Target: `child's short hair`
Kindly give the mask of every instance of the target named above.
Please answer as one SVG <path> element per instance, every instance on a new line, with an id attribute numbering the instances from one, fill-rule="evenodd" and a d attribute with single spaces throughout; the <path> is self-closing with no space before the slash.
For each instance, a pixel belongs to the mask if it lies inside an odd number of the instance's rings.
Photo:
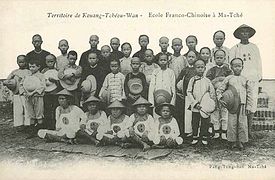
<path id="1" fill-rule="evenodd" d="M 38 34 L 34 34 L 36 35 L 33 35 L 32 39 L 34 39 L 34 37 L 39 37 L 41 40 L 42 42 L 42 36 Z"/>
<path id="2" fill-rule="evenodd" d="M 186 42 L 187 44 L 187 39 L 192 37 L 193 38 L 195 39 L 196 43 L 198 43 L 197 37 L 194 35 L 189 35 L 188 37 L 187 35 Z"/>
<path id="3" fill-rule="evenodd" d="M 128 45 L 129 45 L 132 50 L 132 47 L 130 43 L 126 42 L 125 42 L 121 45 L 121 49 L 123 49 L 123 46 Z"/>
<path id="4" fill-rule="evenodd" d="M 207 49 L 211 54 L 211 51 L 209 47 L 202 47 L 200 50 L 200 54 L 202 50 L 205 49 Z"/>
<path id="5" fill-rule="evenodd" d="M 18 55 L 17 57 L 17 61 L 18 61 L 20 57 L 24 58 L 25 62 L 26 60 L 26 55 Z"/>
<path id="6" fill-rule="evenodd" d="M 230 62 L 231 67 L 233 65 L 233 61 L 235 60 L 239 60 L 243 63 L 241 64 L 244 65 L 244 63 L 242 59 L 240 58 L 233 58 Z"/>
<path id="7" fill-rule="evenodd" d="M 213 39 L 214 39 L 216 34 L 220 32 L 220 34 L 221 32 L 224 36 L 225 39 L 225 34 L 224 31 L 220 30 L 216 31 L 213 35 Z"/>
<path id="8" fill-rule="evenodd" d="M 143 34 L 139 36 L 139 42 L 142 37 L 146 37 L 148 41 L 149 44 L 149 36 L 144 34 Z"/>
<path id="9" fill-rule="evenodd" d="M 226 53 L 223 49 L 219 49 L 214 52 L 214 57 L 215 57 L 217 52 L 220 51 L 224 53 L 225 56 L 226 54 Z"/>
<path id="10" fill-rule="evenodd" d="M 104 45 L 101 47 L 101 51 L 104 47 L 107 47 L 111 52 L 111 47 L 108 45 Z"/>
<path id="11" fill-rule="evenodd" d="M 55 62 L 56 62 L 56 56 L 52 54 L 50 54 L 45 57 L 52 56 Z M 46 60 L 47 62 L 47 59 Z"/>
<path id="12" fill-rule="evenodd" d="M 69 50 L 68 56 L 69 58 L 69 55 L 76 56 L 77 59 L 77 52 L 73 50 L 71 50 L 70 52 Z"/>
<path id="13" fill-rule="evenodd" d="M 187 55 L 186 58 L 190 52 L 193 52 L 195 54 L 196 58 L 198 58 L 196 52 L 193 50 L 187 50 L 189 51 L 185 54 Z"/>
<path id="14" fill-rule="evenodd" d="M 168 55 L 162 52 L 159 54 L 159 57 L 158 62 L 161 56 L 166 56 L 167 61 L 168 59 Z"/>
<path id="15" fill-rule="evenodd" d="M 134 57 L 131 59 L 131 63 L 135 60 L 139 60 L 140 63 L 141 61 L 139 57 Z"/>
<path id="16" fill-rule="evenodd" d="M 35 59 L 30 59 L 28 63 L 31 64 L 35 64 L 35 65 L 40 67 L 41 65 L 41 60 Z"/>
<path id="17" fill-rule="evenodd" d="M 119 41 L 120 41 L 120 39 L 116 37 L 114 37 L 110 39 L 110 43 L 113 39 L 115 39 Z"/>
<path id="18" fill-rule="evenodd" d="M 90 52 L 89 51 L 88 56 L 91 54 L 95 54 L 96 56 L 96 58 L 98 58 L 96 52 Z"/>
<path id="19" fill-rule="evenodd" d="M 206 67 L 206 62 L 204 60 L 200 59 L 199 59 L 195 61 L 194 64 L 199 61 L 202 61 Z"/>
<path id="20" fill-rule="evenodd" d="M 147 51 L 151 51 L 153 55 L 154 53 L 152 49 L 146 49 L 145 53 Z"/>
<path id="21" fill-rule="evenodd" d="M 117 59 L 113 59 L 111 60 L 110 61 L 110 65 L 112 62 L 116 62 L 120 68 L 120 61 Z"/>

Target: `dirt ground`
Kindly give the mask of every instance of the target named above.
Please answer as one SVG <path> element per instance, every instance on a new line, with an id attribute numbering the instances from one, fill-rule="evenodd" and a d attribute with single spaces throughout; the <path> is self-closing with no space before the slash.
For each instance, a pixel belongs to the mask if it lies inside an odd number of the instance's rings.
<path id="1" fill-rule="evenodd" d="M 149 160 L 125 158 L 105 157 L 90 156 L 82 154 L 58 152 L 52 152 L 28 149 L 32 146 L 34 146 L 44 141 L 38 138 L 26 139 L 27 135 L 21 132 L 18 132 L 18 128 L 14 128 L 12 125 L 13 121 L 12 116 L 12 109 L 11 104 L 2 103 L 0 109 L 0 162 L 4 162 L 22 164 L 32 163 L 32 162 L 49 165 L 68 162 L 74 163 L 82 161 L 101 161 L 103 160 L 110 163 L 113 162 L 122 162 L 128 164 L 160 163 L 166 162 L 187 165 L 193 165 L 197 163 L 203 164 L 207 166 L 212 166 L 217 168 L 221 168 L 225 167 L 224 164 L 239 165 L 245 165 L 250 164 L 254 166 L 262 166 L 275 167 L 275 131 L 262 131 L 254 132 L 257 138 L 248 143 L 244 151 L 233 151 L 228 148 L 227 145 L 219 142 L 214 142 L 208 147 L 193 147 L 185 144 L 182 148 L 175 150 L 165 158 L 148 161 Z"/>

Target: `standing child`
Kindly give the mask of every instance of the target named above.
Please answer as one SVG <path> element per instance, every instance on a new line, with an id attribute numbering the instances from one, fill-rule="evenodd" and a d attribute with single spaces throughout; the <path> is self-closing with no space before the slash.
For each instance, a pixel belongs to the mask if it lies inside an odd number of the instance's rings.
<path id="1" fill-rule="evenodd" d="M 87 106 L 88 112 L 85 113 L 87 117 L 87 119 L 83 119 L 80 123 L 80 129 L 76 134 L 76 141 L 77 143 L 86 144 L 93 144 L 98 145 L 103 136 L 103 134 L 107 132 L 108 131 L 110 126 L 110 122 L 107 119 L 106 113 L 104 111 L 100 110 L 100 100 L 94 96 L 90 96 L 84 103 L 84 106 Z"/>
<path id="2" fill-rule="evenodd" d="M 127 104 L 130 106 L 127 106 L 127 115 L 132 115 L 131 106 L 139 97 L 147 98 L 148 90 L 146 87 L 146 78 L 144 74 L 138 71 L 141 65 L 140 59 L 136 57 L 133 57 L 131 61 L 132 72 L 128 73 L 125 78 L 124 87 L 125 93 L 127 100 Z"/>
<path id="3" fill-rule="evenodd" d="M 141 50 L 137 52 L 133 55 L 133 57 L 137 57 L 140 58 L 141 62 L 144 62 L 145 50 L 146 50 L 149 43 L 149 37 L 146 35 L 140 35 L 139 38 L 139 44 L 141 48 Z"/>
<path id="4" fill-rule="evenodd" d="M 124 57 L 120 59 L 120 64 L 121 66 L 120 71 L 123 75 L 127 76 L 126 75 L 132 71 L 131 64 L 132 57 L 130 57 L 131 51 L 132 51 L 132 47 L 131 47 L 130 43 L 126 42 L 127 43 L 123 43 L 121 47 L 122 49 L 122 51 L 124 55 Z"/>
<path id="5" fill-rule="evenodd" d="M 223 44 L 225 40 L 225 33 L 221 30 L 219 30 L 215 32 L 213 36 L 213 41 L 216 46 L 217 47 L 212 48 L 212 58 L 213 62 L 215 60 L 214 55 L 214 54 L 217 50 L 221 50 L 225 51 L 226 55 L 225 56 L 226 60 L 225 58 L 225 63 L 229 64 L 229 48 L 228 48 L 224 46 L 223 45 Z"/>
<path id="6" fill-rule="evenodd" d="M 122 52 L 118 50 L 120 45 L 120 41 L 119 38 L 115 37 L 113 37 L 110 41 L 110 45 L 112 49 L 111 55 L 111 59 L 116 59 L 118 60 L 124 57 L 124 56 L 123 52 Z"/>
<path id="7" fill-rule="evenodd" d="M 157 54 L 155 59 L 157 64 L 157 60 L 158 60 L 160 55 L 163 54 L 167 54 L 170 60 L 170 56 L 173 54 L 167 51 L 169 50 L 167 50 L 169 46 L 169 39 L 166 37 L 164 36 L 160 38 L 159 41 L 159 45 L 161 49 L 161 52 Z"/>
<path id="8" fill-rule="evenodd" d="M 199 52 L 196 51 L 196 46 L 198 43 L 197 37 L 193 35 L 189 35 L 186 39 L 186 46 L 188 47 L 188 51 L 189 51 L 191 50 L 195 52 L 197 57 L 199 57 Z M 187 53 L 183 55 L 185 56 L 186 58 Z"/>
<path id="9" fill-rule="evenodd" d="M 206 73 L 206 77 L 211 80 L 212 84 L 213 84 L 215 89 L 217 89 L 220 84 L 223 80 L 226 77 L 232 74 L 232 72 L 228 65 L 228 64 L 225 63 L 226 57 L 226 52 L 223 50 L 219 49 L 214 53 L 214 57 L 216 64 L 217 65 L 213 67 Z M 220 137 L 220 133 L 223 140 L 226 140 L 226 135 L 228 116 L 228 112 L 225 107 L 222 107 L 221 104 L 218 104 L 215 111 L 211 114 L 211 123 L 213 123 L 214 127 L 215 134 L 214 137 L 215 139 Z M 221 133 L 220 131 L 221 128 Z"/>
<path id="10" fill-rule="evenodd" d="M 58 105 L 56 94 L 61 88 L 59 84 L 58 73 L 58 72 L 55 67 L 56 59 L 56 58 L 53 54 L 49 54 L 51 55 L 46 56 L 46 63 L 47 67 L 42 70 L 41 73 L 43 73 L 45 77 L 46 83 L 45 93 L 44 98 L 44 117 L 45 127 L 43 128 L 54 130 L 55 128 L 55 110 Z"/>
<path id="11" fill-rule="evenodd" d="M 44 115 L 44 106 L 43 97 L 45 93 L 46 84 L 45 81 L 45 77 L 42 73 L 38 72 L 41 67 L 40 62 L 41 61 L 31 60 L 29 62 L 29 68 L 31 72 L 30 76 L 25 76 L 21 82 L 20 87 L 21 91 L 25 97 L 26 99 L 26 108 L 28 113 L 30 117 L 32 127 L 29 138 L 35 137 L 37 130 L 42 128 L 42 126 Z"/>
<path id="12" fill-rule="evenodd" d="M 228 121 L 227 138 L 229 142 L 232 142 L 232 148 L 238 147 L 241 151 L 244 148 L 242 144 L 248 142 L 248 132 L 247 115 L 251 114 L 251 110 L 253 107 L 253 88 L 249 82 L 245 77 L 241 75 L 244 63 L 240 58 L 234 58 L 231 62 L 231 68 L 234 74 L 227 76 L 217 90 L 217 97 L 220 103 L 227 108 L 229 112 L 228 115 Z M 225 89 L 227 89 L 232 92 L 226 94 Z"/>
<path id="13" fill-rule="evenodd" d="M 173 116 L 174 112 L 174 106 L 171 104 L 167 103 L 163 103 L 156 107 L 155 111 L 160 116 L 157 120 L 156 125 L 157 133 L 154 137 L 153 141 L 156 147 L 162 146 L 163 147 L 174 148 L 183 143 L 183 139 L 180 137 L 180 133 L 178 125 L 176 120 Z"/>
<path id="14" fill-rule="evenodd" d="M 69 48 L 69 45 L 67 40 L 65 39 L 63 39 L 59 41 L 58 49 L 61 51 L 61 55 L 56 58 L 56 66 L 57 70 L 58 70 L 69 64 L 69 62 L 67 58 L 68 55 L 67 52 Z"/>
<path id="15" fill-rule="evenodd" d="M 99 96 L 102 100 L 108 104 L 109 104 L 117 100 L 121 101 L 126 98 L 125 95 L 124 88 L 125 76 L 121 73 L 119 71 L 120 67 L 120 63 L 119 60 L 112 60 L 110 63 L 110 65 L 111 73 L 110 73 L 106 76 L 99 94 Z"/>
<path id="16" fill-rule="evenodd" d="M 77 59 L 77 53 L 74 51 L 69 51 L 68 56 L 68 58 L 69 64 L 60 69 L 58 73 L 58 77 L 60 80 L 61 86 L 71 92 L 74 96 L 74 100 L 75 104 L 79 106 L 80 100 L 79 99 L 80 94 L 78 92 L 78 84 L 79 84 L 82 72 L 82 68 L 81 67 L 76 65 L 75 63 Z"/>
<path id="17" fill-rule="evenodd" d="M 209 104 L 210 106 L 210 101 L 214 102 L 215 98 L 215 91 L 213 86 L 210 80 L 207 78 L 203 76 L 205 69 L 205 62 L 202 60 L 197 60 L 194 65 L 195 65 L 196 71 L 196 76 L 192 77 L 189 82 L 188 85 L 187 91 L 187 95 L 190 101 L 192 114 L 192 129 L 193 139 L 192 144 L 197 144 L 199 139 L 198 140 L 199 136 L 202 140 L 203 145 L 207 145 L 208 143 L 208 132 L 210 120 L 210 118 L 201 115 L 202 107 L 201 102 L 203 98 L 205 95 L 209 97 Z"/>
<path id="18" fill-rule="evenodd" d="M 210 69 L 215 66 L 213 62 L 212 61 L 211 56 L 211 52 L 209 48 L 208 47 L 204 47 L 200 49 L 200 57 L 199 55 L 200 59 L 201 59 L 205 62 L 206 66 L 206 69 L 204 75 L 205 76 L 209 69 Z"/>
<path id="19" fill-rule="evenodd" d="M 101 55 L 99 59 L 98 65 L 102 66 L 104 70 L 106 73 L 110 73 L 111 72 L 110 69 L 110 61 L 112 60 L 111 55 L 111 48 L 107 45 L 105 45 L 101 47 Z"/>
<path id="20" fill-rule="evenodd" d="M 12 71 L 5 81 L 2 83 L 6 86 L 13 92 L 13 109 L 14 127 L 23 126 L 30 126 L 30 118 L 27 111 L 26 110 L 26 106 L 25 102 L 26 100 L 24 94 L 23 96 L 24 91 L 21 90 L 23 89 L 19 89 L 19 86 L 22 80 L 26 76 L 30 76 L 31 72 L 27 69 L 28 66 L 26 60 L 26 56 L 24 55 L 19 55 L 17 58 L 17 63 L 19 67 L 20 68 L 13 71 Z"/>

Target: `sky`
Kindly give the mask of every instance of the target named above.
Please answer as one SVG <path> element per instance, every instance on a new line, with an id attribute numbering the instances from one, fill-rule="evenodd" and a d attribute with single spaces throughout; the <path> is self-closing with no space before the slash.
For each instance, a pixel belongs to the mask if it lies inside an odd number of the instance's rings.
<path id="1" fill-rule="evenodd" d="M 139 50 L 138 37 L 141 34 L 147 34 L 150 38 L 149 48 L 153 49 L 156 55 L 160 50 L 158 43 L 159 38 L 166 35 L 170 41 L 170 45 L 172 39 L 178 37 L 184 41 L 187 36 L 191 34 L 197 36 L 198 40 L 197 50 L 205 46 L 213 48 L 214 44 L 212 38 L 214 32 L 218 30 L 223 30 L 226 34 L 226 39 L 224 45 L 230 48 L 240 41 L 233 36 L 234 30 L 242 24 L 246 24 L 251 26 L 256 30 L 256 34 L 249 40 L 258 46 L 261 54 L 263 67 L 263 78 L 275 78 L 274 64 L 275 46 L 275 40 L 274 8 L 275 4 L 272 0 L 260 1 L 199 1 L 169 1 L 169 4 L 164 1 L 125 1 L 121 0 L 113 1 L 19 1 L 10 0 L 12 1 L 2 1 L 0 5 L 1 14 L 0 19 L 1 24 L 0 31 L 0 44 L 1 48 L 0 59 L 0 78 L 6 78 L 11 71 L 17 68 L 16 57 L 20 54 L 26 54 L 34 48 L 31 42 L 33 35 L 38 33 L 42 36 L 43 40 L 42 48 L 58 56 L 60 52 L 58 49 L 58 41 L 62 39 L 67 39 L 71 50 L 77 51 L 80 57 L 82 53 L 90 48 L 89 41 L 90 35 L 96 34 L 100 37 L 98 48 L 108 43 L 112 37 L 118 37 L 122 43 L 127 42 L 131 43 L 133 49 L 132 54 Z M 49 18 L 48 13 L 58 14 L 62 13 L 71 15 L 86 13 L 90 14 L 121 13 L 119 14 L 131 13 L 141 15 L 139 18 L 67 18 Z M 164 16 L 168 12 L 171 14 L 175 13 L 204 14 L 211 14 L 211 17 L 167 18 Z M 229 14 L 231 12 L 238 15 L 242 14 L 242 17 L 229 17 L 217 18 L 219 13 Z M 158 15 L 162 13 L 164 17 L 149 18 L 149 13 Z M 182 54 L 186 53 L 187 49 L 184 43 Z M 169 51 L 173 52 L 170 46 Z M 212 17 L 214 12 L 216 17 Z"/>

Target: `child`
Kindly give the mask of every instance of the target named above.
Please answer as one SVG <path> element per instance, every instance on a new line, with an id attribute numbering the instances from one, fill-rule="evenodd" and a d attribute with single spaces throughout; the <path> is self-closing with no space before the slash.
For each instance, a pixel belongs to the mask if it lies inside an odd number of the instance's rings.
<path id="1" fill-rule="evenodd" d="M 189 35 L 186 39 L 186 46 L 188 47 L 188 51 L 193 50 L 196 54 L 197 57 L 199 57 L 199 52 L 196 51 L 196 46 L 198 43 L 197 37 L 193 35 Z M 185 56 L 186 58 L 187 53 L 183 55 Z"/>
<path id="2" fill-rule="evenodd" d="M 92 52 L 88 54 L 88 66 L 84 67 L 82 73 L 81 82 L 88 78 L 87 77 L 91 75 L 95 77 L 96 81 L 96 90 L 94 96 L 98 97 L 100 91 L 102 87 L 102 85 L 107 74 L 107 73 L 103 68 L 103 67 L 98 65 L 98 61 L 99 61 L 98 57 L 96 53 L 94 53 Z"/>
<path id="3" fill-rule="evenodd" d="M 174 38 L 172 41 L 172 49 L 174 50 L 174 54 L 171 57 L 170 61 L 168 63 L 168 67 L 172 69 L 173 70 L 175 74 L 175 78 L 177 79 L 182 69 L 186 67 L 187 65 L 186 59 L 184 55 L 183 57 L 180 52 L 181 52 L 182 46 L 182 40 L 179 38 Z"/>
<path id="4" fill-rule="evenodd" d="M 143 151 L 150 149 L 150 145 L 152 145 L 152 141 L 154 140 L 154 136 L 156 133 L 157 127 L 153 118 L 148 112 L 149 108 L 152 104 L 142 97 L 138 97 L 140 98 L 132 105 L 135 109 L 135 113 L 130 116 L 129 121 L 132 122 L 132 127 L 129 128 L 130 139 L 139 145 L 141 145 L 143 149 Z"/>
<path id="5" fill-rule="evenodd" d="M 145 75 L 146 79 L 146 86 L 148 90 L 149 88 L 149 87 L 151 80 L 152 74 L 155 69 L 159 69 L 160 68 L 158 64 L 156 63 L 154 63 L 154 53 L 152 49 L 147 49 L 145 52 L 145 57 L 144 60 L 146 61 L 141 63 L 140 72 L 141 72 Z"/>
<path id="6" fill-rule="evenodd" d="M 170 60 L 170 56 L 173 54 L 167 51 L 167 50 L 169 46 L 169 40 L 168 38 L 163 36 L 163 38 L 162 36 L 159 40 L 159 45 L 161 48 L 161 52 L 156 55 L 156 64 L 158 59 L 159 59 L 159 55 L 163 53 L 163 54 L 167 54 Z"/>
<path id="7" fill-rule="evenodd" d="M 201 59 L 205 62 L 206 66 L 205 75 L 204 73 L 204 77 L 210 68 L 211 69 L 213 66 L 214 68 L 214 63 L 212 61 L 211 56 L 211 52 L 209 48 L 208 47 L 204 47 L 200 49 L 200 59 Z"/>
<path id="8" fill-rule="evenodd" d="M 78 107 L 74 105 L 72 105 L 73 94 L 68 91 L 68 90 L 64 89 L 63 90 L 57 93 L 58 97 L 58 101 L 59 105 L 56 109 L 56 116 L 55 114 L 56 122 L 56 130 L 50 130 L 42 129 L 38 131 L 38 135 L 40 138 L 44 138 L 48 141 L 56 141 L 65 142 L 67 143 L 74 144 L 74 140 L 76 132 L 79 130 L 80 122 L 85 120 L 87 118 L 84 112 Z"/>
<path id="9" fill-rule="evenodd" d="M 131 44 L 127 42 L 125 43 L 123 43 L 121 47 L 122 49 L 122 51 L 124 55 L 124 57 L 120 59 L 121 69 L 120 67 L 120 71 L 123 75 L 127 76 L 126 75 L 132 71 L 131 64 L 132 57 L 130 57 L 130 56 L 132 49 Z"/>
<path id="10" fill-rule="evenodd" d="M 14 123 L 14 127 L 22 126 L 30 126 L 30 118 L 27 111 L 26 110 L 26 106 L 25 102 L 26 100 L 24 95 L 22 89 L 19 89 L 19 86 L 22 80 L 25 76 L 30 76 L 31 72 L 27 69 L 28 66 L 26 60 L 26 56 L 24 55 L 19 55 L 17 58 L 17 63 L 19 67 L 19 68 L 11 72 L 7 79 L 2 83 L 6 86 L 13 92 L 13 111 Z"/>
<path id="11" fill-rule="evenodd" d="M 224 46 L 223 47 L 224 40 L 225 42 L 225 33 L 221 30 L 219 30 L 215 32 L 213 36 L 213 41 L 216 46 L 217 47 L 212 48 L 212 58 L 213 62 L 215 58 L 214 57 L 214 53 L 218 50 L 224 50 L 226 54 L 225 56 L 226 60 L 225 58 L 225 63 L 229 64 L 229 48 L 228 48 Z"/>
<path id="12" fill-rule="evenodd" d="M 251 138 L 253 137 L 251 133 L 252 123 L 253 118 L 254 114 L 255 113 L 257 108 L 258 90 L 259 83 L 262 79 L 262 63 L 260 53 L 258 48 L 257 45 L 253 44 L 254 43 L 249 42 L 249 37 L 250 38 L 257 32 L 253 28 L 247 25 L 243 24 L 234 31 L 234 36 L 238 39 L 240 39 L 240 43 L 234 46 L 230 49 L 230 59 L 236 58 L 240 58 L 242 59 L 244 63 L 243 68 L 242 75 L 248 79 L 251 84 L 251 87 L 253 87 L 253 104 L 251 112 L 252 113 L 247 115 L 248 119 L 248 127 L 249 135 Z"/>
<path id="13" fill-rule="evenodd" d="M 110 73 L 111 72 L 110 69 L 111 53 L 111 49 L 108 45 L 104 45 L 103 47 L 102 45 L 101 51 L 101 55 L 99 59 L 98 65 L 102 66 L 103 68 L 106 73 Z"/>
<path id="14" fill-rule="evenodd" d="M 202 108 L 200 104 L 201 102 L 202 97 L 207 93 L 209 93 L 211 99 L 215 101 L 215 91 L 213 86 L 210 80 L 207 78 L 203 76 L 205 69 L 205 61 L 201 60 L 197 60 L 194 65 L 195 65 L 196 71 L 196 76 L 192 77 L 189 82 L 188 84 L 187 91 L 187 95 L 190 101 L 192 114 L 192 129 L 193 139 L 192 143 L 193 145 L 198 143 L 198 138 L 202 138 L 202 142 L 204 146 L 208 144 L 208 132 L 210 120 L 209 118 L 203 118 L 200 113 L 201 108 Z M 200 132 L 198 137 L 198 132 L 198 131 L 200 127 Z"/>
<path id="15" fill-rule="evenodd" d="M 45 81 L 45 76 L 41 73 L 39 71 L 40 67 L 41 69 L 40 61 L 30 60 L 29 63 L 29 68 L 31 72 L 31 74 L 23 78 L 20 85 L 20 92 L 22 92 L 26 99 L 26 109 L 30 117 L 30 123 L 32 126 L 30 134 L 29 138 L 35 137 L 37 130 L 42 128 L 42 126 L 44 115 L 44 106 L 43 97 L 45 93 L 46 84 Z"/>
<path id="16" fill-rule="evenodd" d="M 140 59 L 136 57 L 133 57 L 131 61 L 132 72 L 128 73 L 125 78 L 124 87 L 125 93 L 127 100 L 128 105 L 127 114 L 128 115 L 132 114 L 131 107 L 131 106 L 138 98 L 142 96 L 142 97 L 147 98 L 148 90 L 146 87 L 146 78 L 144 74 L 138 71 L 141 65 Z"/>
<path id="17" fill-rule="evenodd" d="M 145 50 L 146 50 L 149 43 L 149 37 L 146 35 L 140 35 L 139 38 L 139 44 L 141 48 L 141 50 L 137 52 L 133 55 L 133 57 L 137 57 L 140 58 L 141 62 L 144 62 Z"/>
<path id="18" fill-rule="evenodd" d="M 58 105 L 57 99 L 55 94 L 61 89 L 60 84 L 59 86 L 58 72 L 55 67 L 56 59 L 56 58 L 53 54 L 49 54 L 51 55 L 46 56 L 46 63 L 47 67 L 42 70 L 41 73 L 43 73 L 45 77 L 46 85 L 44 99 L 44 117 L 45 127 L 43 128 L 54 130 L 55 128 L 55 110 Z"/>
<path id="19" fill-rule="evenodd" d="M 85 113 L 87 117 L 87 119 L 83 119 L 80 123 L 80 129 L 76 134 L 76 141 L 77 143 L 86 144 L 93 144 L 98 145 L 100 140 L 100 136 L 102 138 L 104 133 L 105 133 L 109 130 L 110 124 L 110 123 L 107 119 L 106 113 L 98 108 L 100 108 L 100 100 L 94 96 L 90 96 L 84 103 L 85 104 L 82 105 L 87 106 L 88 112 Z"/>
<path id="20" fill-rule="evenodd" d="M 244 148 L 242 144 L 248 142 L 248 134 L 247 115 L 251 113 L 251 110 L 253 106 L 253 87 L 249 86 L 251 85 L 245 77 L 241 75 L 244 63 L 240 58 L 234 58 L 231 62 L 231 68 L 234 74 L 227 76 L 219 87 L 216 92 L 217 93 L 217 97 L 220 103 L 225 107 L 229 108 L 229 104 L 222 100 L 223 94 L 227 87 L 232 86 L 234 87 L 236 95 L 231 98 L 234 98 L 237 104 L 237 112 L 232 112 L 228 108 L 229 113 L 228 114 L 228 122 L 227 137 L 228 141 L 233 143 L 232 148 L 238 147 L 241 151 Z M 238 97 L 236 101 L 236 96 Z"/>
<path id="21" fill-rule="evenodd" d="M 225 63 L 226 57 L 226 52 L 223 50 L 219 49 L 214 53 L 214 57 L 216 64 L 217 65 L 213 67 L 206 73 L 206 77 L 211 80 L 213 84 L 215 89 L 219 88 L 218 87 L 218 83 L 219 83 L 226 77 L 232 74 L 232 72 L 228 65 Z M 211 115 L 211 121 L 214 125 L 214 129 L 215 133 L 214 138 L 216 139 L 220 137 L 220 128 L 221 130 L 221 136 L 223 140 L 226 140 L 226 134 L 228 117 L 228 113 L 225 107 L 222 107 L 219 103 L 216 109 Z"/>
<path id="22" fill-rule="evenodd" d="M 80 99 L 79 96 L 80 96 L 78 92 L 78 84 L 79 84 L 82 72 L 82 70 L 81 66 L 77 66 L 75 63 L 77 59 L 77 53 L 74 51 L 69 51 L 68 55 L 68 59 L 69 63 L 68 65 L 60 69 L 58 73 L 58 77 L 60 80 L 61 86 L 71 92 L 74 96 L 74 98 L 75 104 L 79 106 L 80 101 L 78 100 Z"/>
<path id="23" fill-rule="evenodd" d="M 187 67 L 184 68 L 181 72 L 177 80 L 177 88 L 179 92 L 183 95 L 183 100 L 181 103 L 177 103 L 177 104 L 176 108 L 179 116 L 178 117 L 178 122 L 182 137 L 184 134 L 187 138 L 188 141 L 192 135 L 192 127 L 191 123 L 192 119 L 192 113 L 188 108 L 190 105 L 190 101 L 188 97 L 187 96 L 187 89 L 190 79 L 196 75 L 196 70 L 194 64 L 197 59 L 196 55 L 194 51 L 190 50 L 187 54 Z M 180 97 L 176 99 L 178 101 Z"/>
<path id="24" fill-rule="evenodd" d="M 93 52 L 94 54 L 95 52 L 98 58 L 101 56 L 101 51 L 97 49 L 97 46 L 99 42 L 99 37 L 96 35 L 91 35 L 89 39 L 90 49 L 82 53 L 79 63 L 79 66 L 83 67 L 81 68 L 86 68 L 84 67 L 89 66 L 88 59 L 88 55 Z"/>
<path id="25" fill-rule="evenodd" d="M 176 120 L 173 116 L 174 105 L 168 103 L 164 103 L 162 104 L 161 104 L 155 109 L 156 113 L 160 115 L 160 116 L 157 120 L 156 125 L 157 133 L 155 136 L 153 141 L 156 147 L 163 147 L 174 148 L 183 143 L 183 139 L 179 136 L 180 134 L 178 125 Z"/>
<path id="26" fill-rule="evenodd" d="M 99 94 L 99 96 L 102 100 L 108 104 L 109 104 L 117 100 L 121 101 L 126 98 L 125 95 L 124 88 L 125 76 L 121 73 L 119 71 L 120 67 L 120 63 L 119 60 L 112 60 L 110 63 L 110 65 L 111 73 L 110 73 L 106 76 Z"/>
<path id="27" fill-rule="evenodd" d="M 120 41 L 119 38 L 115 37 L 113 37 L 110 41 L 110 45 L 112 49 L 111 55 L 111 59 L 116 59 L 118 60 L 124 57 L 124 56 L 123 52 L 119 51 L 118 49 L 120 45 Z"/>
<path id="28" fill-rule="evenodd" d="M 59 41 L 58 49 L 61 51 L 61 55 L 56 58 L 56 66 L 57 70 L 58 70 L 69 64 L 67 57 L 68 56 L 67 52 L 69 48 L 69 45 L 67 40 L 65 39 L 63 39 Z"/>
<path id="29" fill-rule="evenodd" d="M 170 95 L 172 97 L 170 102 L 168 103 L 175 104 L 176 93 L 175 90 L 175 76 L 174 71 L 167 67 L 168 61 L 168 56 L 165 54 L 163 54 L 159 56 L 159 63 L 160 69 L 155 69 L 152 74 L 151 80 L 149 88 L 148 99 L 149 102 L 155 106 L 156 105 L 154 97 L 155 90 L 156 91 L 161 89 L 167 91 Z"/>

